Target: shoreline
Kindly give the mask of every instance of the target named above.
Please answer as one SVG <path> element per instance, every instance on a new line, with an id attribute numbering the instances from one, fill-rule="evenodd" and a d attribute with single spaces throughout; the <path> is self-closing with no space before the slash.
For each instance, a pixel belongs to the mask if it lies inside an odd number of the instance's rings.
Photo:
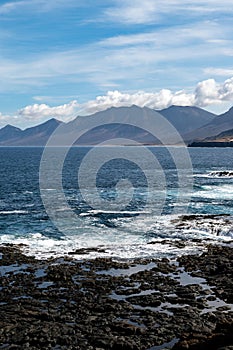
<path id="1" fill-rule="evenodd" d="M 171 349 L 219 349 L 233 344 L 233 248 L 229 245 L 207 245 L 203 253 L 196 255 L 183 255 L 174 260 L 162 259 L 135 259 L 131 261 L 116 261 L 110 258 L 99 258 L 88 260 L 76 260 L 75 257 L 52 258 L 44 260 L 38 260 L 33 257 L 24 255 L 20 246 L 9 244 L 0 246 L 1 281 L 0 294 L 0 349 L 83 349 L 87 350 L 120 349 L 150 350 Z"/>

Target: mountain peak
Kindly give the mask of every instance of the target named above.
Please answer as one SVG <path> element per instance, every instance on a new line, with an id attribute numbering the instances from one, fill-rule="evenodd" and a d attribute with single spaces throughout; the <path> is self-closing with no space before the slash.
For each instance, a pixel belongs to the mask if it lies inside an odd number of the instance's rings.
<path id="1" fill-rule="evenodd" d="M 54 118 L 50 118 L 52 119 L 48 120 L 41 124 L 22 130 L 18 128 L 8 124 L 4 128 L 0 129 L 0 145 L 28 146 L 41 146 L 45 145 L 47 141 L 50 136 L 54 131 L 62 122 Z"/>
<path id="2" fill-rule="evenodd" d="M 46 121 L 39 125 L 45 125 L 54 124 L 58 125 L 63 123 L 64 122 L 57 120 L 59 119 L 53 118 L 50 119 Z"/>
<path id="3" fill-rule="evenodd" d="M 114 106 L 110 107 L 107 109 L 106 108 L 106 112 L 108 110 L 118 110 L 123 109 L 121 110 L 126 109 L 141 109 L 144 107 L 141 107 L 135 104 L 133 104 L 129 106 L 117 106 L 119 107 Z"/>
<path id="4" fill-rule="evenodd" d="M 8 124 L 4 126 L 1 130 L 6 130 L 4 131 L 9 130 L 16 130 L 21 131 L 21 129 L 10 124 Z"/>
<path id="5" fill-rule="evenodd" d="M 1 129 L 0 130 L 0 144 L 2 144 L 6 141 L 11 140 L 13 140 L 20 136 L 23 131 L 19 128 L 16 127 L 9 124 L 6 125 L 6 126 Z"/>
<path id="6" fill-rule="evenodd" d="M 222 114 L 220 115 L 231 114 L 232 114 L 233 110 L 233 105 L 229 110 Z"/>
<path id="7" fill-rule="evenodd" d="M 199 110 L 201 109 L 195 106 L 188 106 L 188 105 L 186 106 L 172 105 L 168 107 L 164 109 L 163 108 L 163 112 L 165 110 L 170 110 L 168 111 L 175 110 Z"/>

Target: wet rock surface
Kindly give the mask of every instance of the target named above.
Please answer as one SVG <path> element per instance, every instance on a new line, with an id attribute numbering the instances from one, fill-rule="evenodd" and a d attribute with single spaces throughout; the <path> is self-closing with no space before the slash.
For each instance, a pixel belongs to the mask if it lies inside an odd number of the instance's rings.
<path id="1" fill-rule="evenodd" d="M 199 255 L 183 256 L 172 262 L 165 258 L 159 260 L 147 259 L 136 259 L 132 261 L 118 261 L 108 258 L 101 258 L 90 260 L 78 260 L 79 250 L 62 258 L 53 258 L 46 260 L 38 260 L 23 254 L 20 246 L 6 245 L 0 247 L 0 349 L 84 349 L 90 350 L 117 349 L 136 349 L 155 350 L 172 348 L 177 350 L 182 349 L 233 349 L 233 248 L 229 246 L 208 246 L 205 252 Z"/>

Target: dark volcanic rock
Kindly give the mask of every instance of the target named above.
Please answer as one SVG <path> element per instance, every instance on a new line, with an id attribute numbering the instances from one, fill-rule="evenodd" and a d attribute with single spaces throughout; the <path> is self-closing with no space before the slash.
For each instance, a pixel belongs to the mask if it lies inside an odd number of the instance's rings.
<path id="1" fill-rule="evenodd" d="M 218 307 L 211 309 L 208 303 L 213 303 L 219 298 L 227 303 L 232 303 L 232 247 L 211 246 L 200 256 L 184 256 L 179 258 L 179 264 L 173 264 L 166 259 L 156 260 L 115 261 L 110 259 L 76 260 L 69 256 L 62 259 L 37 260 L 33 257 L 27 257 L 21 251 L 19 246 L 8 245 L 0 247 L 1 258 L 0 317 L 0 349 L 85 349 L 90 350 L 133 349 L 146 350 L 164 344 L 173 344 L 175 349 L 217 349 L 222 348 L 230 350 L 233 343 L 233 312 L 228 310 L 229 305 L 223 303 Z M 192 276 L 203 277 L 209 285 L 209 289 L 198 283 Z M 183 273 L 189 280 L 181 283 Z"/>

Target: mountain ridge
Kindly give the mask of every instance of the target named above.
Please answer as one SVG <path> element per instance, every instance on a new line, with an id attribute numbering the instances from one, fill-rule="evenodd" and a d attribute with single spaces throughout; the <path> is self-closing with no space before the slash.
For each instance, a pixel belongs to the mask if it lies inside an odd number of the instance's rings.
<path id="1" fill-rule="evenodd" d="M 222 132 L 232 129 L 233 129 L 233 107 L 230 108 L 230 109 L 222 114 L 218 115 L 209 123 L 198 129 L 184 135 L 185 139 L 190 142 L 199 141 L 203 141 L 207 138 L 216 136 Z"/>
<path id="2" fill-rule="evenodd" d="M 21 129 L 8 124 L 0 130 L 0 146 L 44 146 L 54 130 L 59 126 L 62 122 L 54 118 L 52 118 L 47 121 L 41 124 L 21 130 Z"/>
<path id="3" fill-rule="evenodd" d="M 146 121 L 155 119 L 159 114 L 175 127 L 180 135 L 187 143 L 198 140 L 201 140 L 200 135 L 202 133 L 208 135 L 204 138 L 217 135 L 224 129 L 231 125 L 233 130 L 233 107 L 223 114 L 218 116 L 198 107 L 182 106 L 172 106 L 158 111 L 147 107 L 141 107 L 134 105 L 128 107 L 111 107 L 103 111 L 100 111 L 84 117 L 78 116 L 68 123 L 64 123 L 54 118 L 52 118 L 41 124 L 23 130 L 11 125 L 7 125 L 0 129 L 0 146 L 44 146 L 55 129 L 61 125 L 61 133 L 65 133 L 69 134 L 69 130 L 76 130 L 83 121 L 89 121 L 91 132 L 87 130 L 86 134 L 81 136 L 76 144 L 88 145 L 92 145 L 100 143 L 110 139 L 119 138 L 132 138 L 143 144 L 162 144 L 159 140 L 145 130 L 134 127 L 132 121 L 136 118 L 141 118 Z M 91 128 L 92 125 L 98 124 L 96 128 Z M 119 124 L 118 120 L 124 121 Z"/>

